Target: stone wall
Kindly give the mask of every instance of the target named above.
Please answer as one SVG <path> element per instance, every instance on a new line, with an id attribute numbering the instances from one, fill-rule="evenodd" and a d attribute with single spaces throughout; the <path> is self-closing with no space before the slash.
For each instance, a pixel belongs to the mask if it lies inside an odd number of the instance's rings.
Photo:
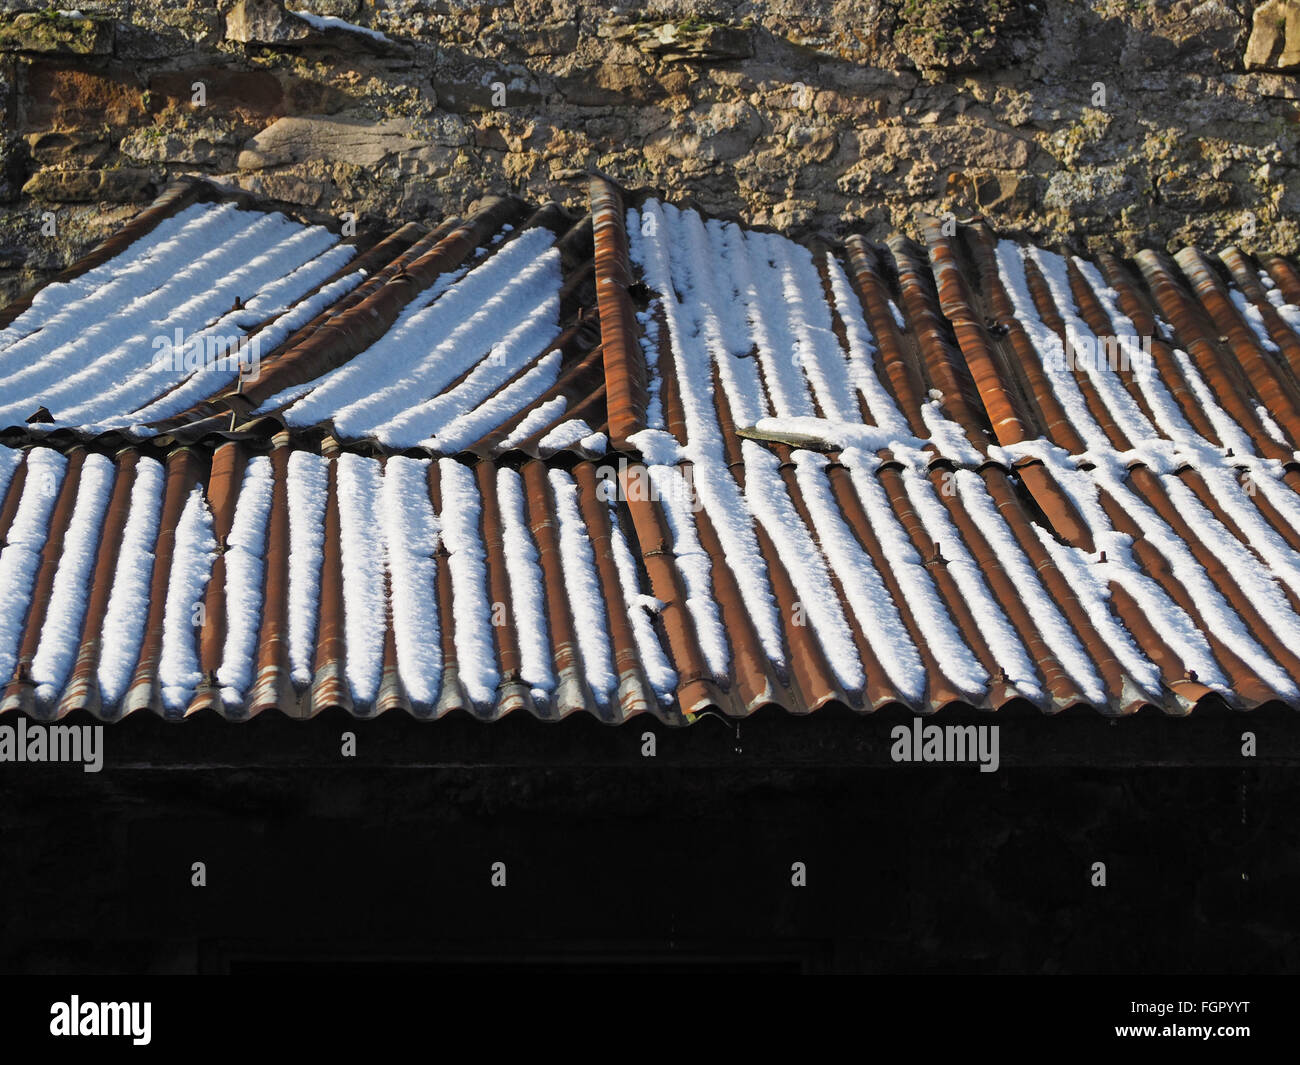
<path id="1" fill-rule="evenodd" d="M 75 18 L 40 10 L 31 0 L 0 0 L 0 297 L 11 296 L 81 254 L 177 174 L 202 173 L 310 213 L 357 212 L 363 219 L 426 220 L 461 209 L 487 191 L 515 191 L 535 200 L 584 201 L 586 171 L 598 168 L 628 187 L 651 186 L 708 211 L 801 234 L 912 231 L 922 213 L 984 213 L 1001 229 L 1080 247 L 1236 243 L 1249 249 L 1294 252 L 1300 245 L 1297 134 L 1300 130 L 1300 0 L 1034 0 L 663 0 L 595 5 L 568 0 L 290 0 L 289 6 L 379 31 L 382 38 L 299 18 L 273 0 L 84 0 Z"/>

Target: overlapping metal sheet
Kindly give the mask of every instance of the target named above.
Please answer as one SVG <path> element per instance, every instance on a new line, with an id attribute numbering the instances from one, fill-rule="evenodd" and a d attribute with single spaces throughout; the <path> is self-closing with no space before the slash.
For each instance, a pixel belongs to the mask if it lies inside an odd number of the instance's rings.
<path id="1" fill-rule="evenodd" d="M 799 243 L 618 190 L 597 178 L 587 219 L 497 198 L 424 234 L 409 226 L 372 245 L 206 194 L 172 193 L 109 249 L 0 319 L 0 407 L 12 427 L 0 456 L 0 666 L 4 706 L 47 718 L 83 709 L 110 720 L 128 712 L 310 715 L 334 706 L 364 717 L 396 708 L 433 719 L 458 708 L 488 720 L 518 709 L 552 720 L 582 710 L 614 724 L 644 711 L 680 724 L 709 709 L 739 716 L 771 704 L 802 714 L 834 702 L 864 711 L 895 703 L 923 712 L 955 704 L 1185 713 L 1207 700 L 1243 707 L 1300 701 L 1300 276 L 1291 262 L 1230 249 L 1090 260 L 999 239 L 981 224 L 927 227 L 923 246 L 901 237 L 880 245 Z M 255 374 L 160 373 L 148 363 L 150 337 L 177 329 L 267 336 Z"/>

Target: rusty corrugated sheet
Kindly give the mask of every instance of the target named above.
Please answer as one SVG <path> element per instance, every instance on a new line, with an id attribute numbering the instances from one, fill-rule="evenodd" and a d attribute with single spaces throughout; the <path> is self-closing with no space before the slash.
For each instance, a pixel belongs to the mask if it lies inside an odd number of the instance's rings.
<path id="1" fill-rule="evenodd" d="M 405 712 L 435 719 L 457 709 L 489 721 L 519 711 L 555 721 L 580 710 L 612 725 L 647 713 L 675 725 L 712 711 L 739 718 L 767 705 L 803 714 L 832 703 L 867 712 L 896 703 L 918 712 L 1027 703 L 1048 714 L 1090 705 L 1102 714 L 1187 713 L 1208 701 L 1246 708 L 1277 701 L 1300 707 L 1300 306 L 1300 277 L 1291 261 L 1228 249 L 1084 260 L 1001 241 L 983 224 L 923 227 L 925 240 L 797 244 L 667 207 L 593 179 L 589 217 L 499 200 L 423 234 L 403 226 L 311 285 L 309 296 L 360 269 L 365 279 L 294 327 L 264 361 L 261 376 L 156 424 L 157 436 L 112 429 L 11 430 L 0 456 L 0 569 L 13 580 L 0 622 L 3 707 L 50 719 L 81 709 L 108 720 L 147 709 L 162 716 Z M 328 421 L 292 428 L 277 412 L 248 416 L 275 393 L 314 382 L 365 352 L 440 274 L 485 261 L 539 225 L 554 232 L 562 268 L 560 329 L 542 353 L 559 359 L 555 376 L 481 425 L 481 436 L 450 454 L 340 436 Z M 1103 344 L 1131 326 L 1150 364 L 1113 367 L 1061 361 L 1085 333 Z M 192 189 L 161 202 L 79 274 L 128 251 L 132 241 L 206 191 Z M 113 477 L 91 538 L 80 516 L 90 455 L 110 457 Z M 215 548 L 199 553 L 176 537 L 196 489 Z M 109 611 L 131 619 L 134 661 L 105 646 Z M 133 565 L 140 599 L 111 606 Z M 657 252 L 676 275 L 666 290 L 645 257 Z M 524 378 L 516 369 L 485 395 L 495 401 Z"/>

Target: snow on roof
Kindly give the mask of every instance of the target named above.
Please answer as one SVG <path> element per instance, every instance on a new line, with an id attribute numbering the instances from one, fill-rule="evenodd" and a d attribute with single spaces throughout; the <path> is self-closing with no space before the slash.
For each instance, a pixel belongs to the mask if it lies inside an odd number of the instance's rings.
<path id="1" fill-rule="evenodd" d="M 1087 705 L 1107 714 L 1300 700 L 1300 275 L 1288 260 L 1241 253 L 1077 257 L 997 238 L 982 224 L 927 228 L 924 242 L 804 244 L 618 190 L 597 178 L 588 220 L 501 200 L 423 232 L 408 226 L 375 245 L 227 201 L 174 197 L 112 247 L 0 317 L 0 421 L 11 428 L 0 451 L 0 674 L 4 706 L 50 717 L 82 708 L 109 720 L 144 708 L 164 715 L 405 711 L 432 718 L 459 709 L 489 720 L 518 708 L 551 720 L 581 710 L 613 723 L 643 712 L 680 724 L 711 708 L 739 717 L 769 703 L 792 709 L 1034 705 L 1047 712 Z M 151 346 L 179 329 L 183 335 L 266 338 L 256 371 L 159 368 Z"/>

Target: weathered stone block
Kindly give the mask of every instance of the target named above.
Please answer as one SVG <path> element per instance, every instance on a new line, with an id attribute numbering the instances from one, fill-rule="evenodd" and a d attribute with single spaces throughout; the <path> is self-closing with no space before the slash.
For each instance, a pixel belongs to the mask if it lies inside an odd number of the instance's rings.
<path id="1" fill-rule="evenodd" d="M 1300 69 L 1300 0 L 1267 0 L 1254 11 L 1252 27 L 1245 54 L 1245 66 L 1250 70 L 1288 71 Z"/>
<path id="2" fill-rule="evenodd" d="M 51 54 L 102 55 L 112 53 L 114 35 L 112 22 L 83 17 L 75 18 L 50 11 L 22 13 L 0 22 L 0 50 Z"/>
<path id="3" fill-rule="evenodd" d="M 25 195 L 53 202 L 132 202 L 146 200 L 154 194 L 154 182 L 152 172 L 141 169 L 122 168 L 109 170 L 42 170 L 31 177 L 22 190 Z"/>

